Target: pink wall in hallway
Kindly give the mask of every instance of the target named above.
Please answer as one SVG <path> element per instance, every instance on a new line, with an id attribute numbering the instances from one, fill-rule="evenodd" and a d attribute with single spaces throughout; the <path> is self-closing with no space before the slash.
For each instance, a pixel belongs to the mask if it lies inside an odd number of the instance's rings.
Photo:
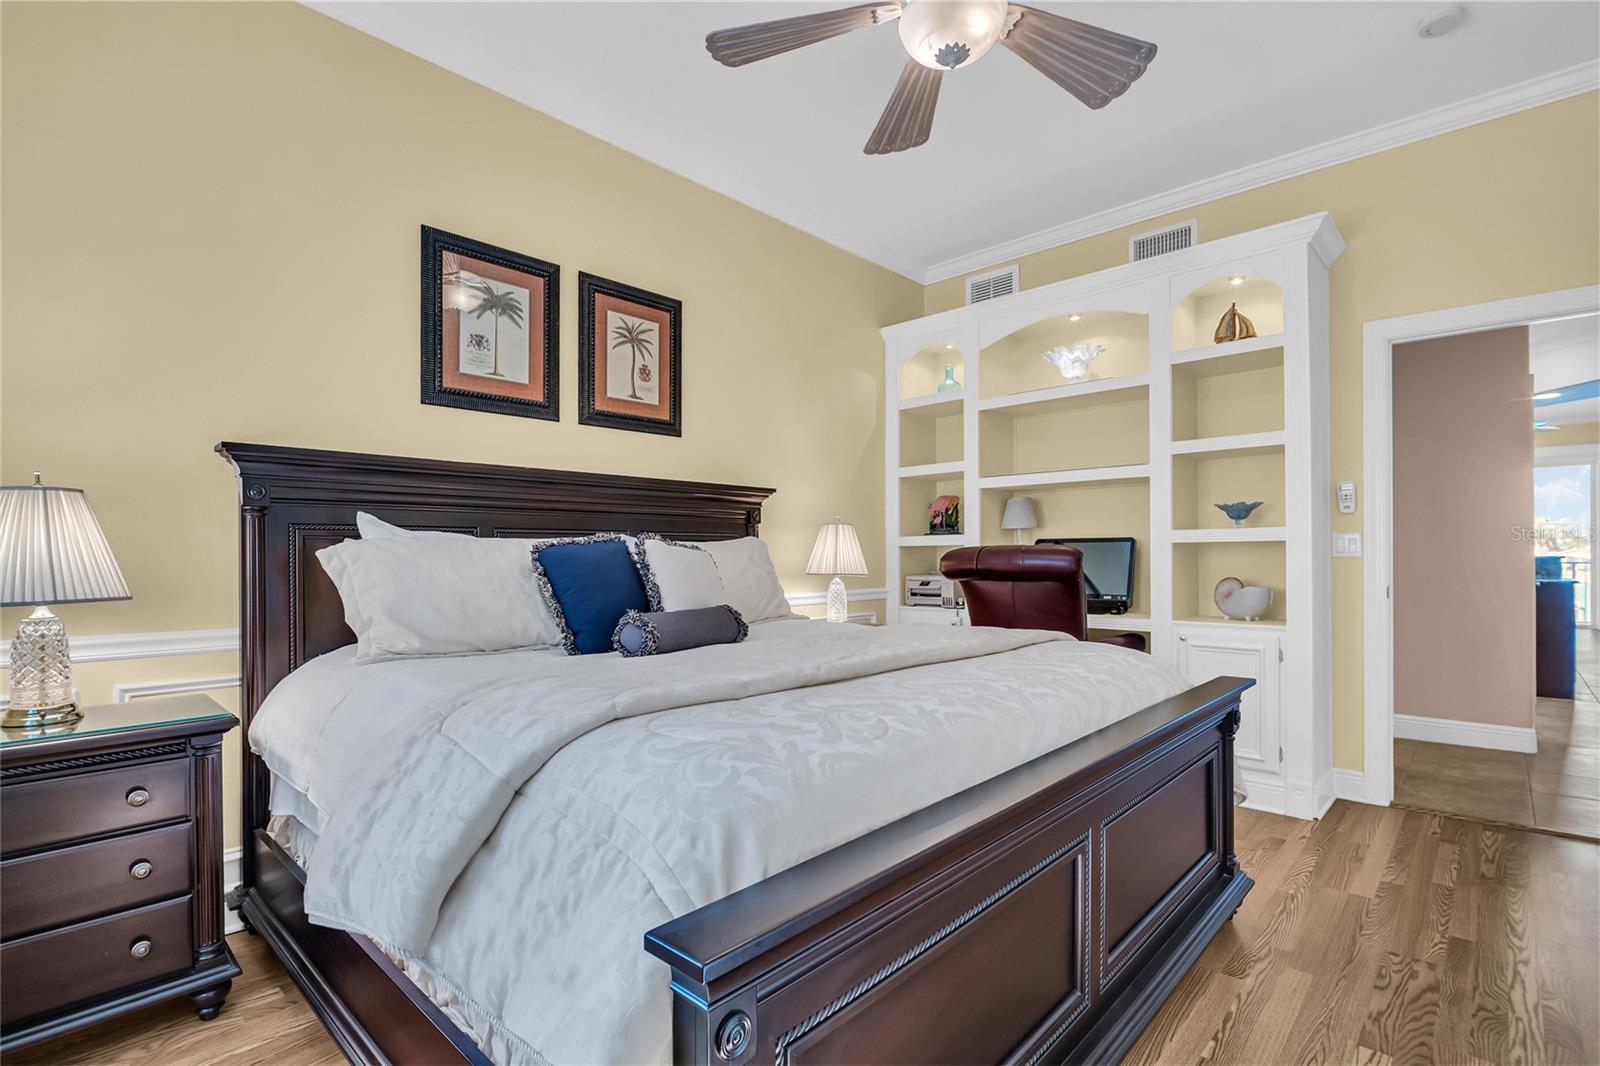
<path id="1" fill-rule="evenodd" d="M 1395 346 L 1393 365 L 1394 451 L 1394 708 L 1396 713 L 1531 728 L 1534 702 L 1534 541 L 1518 533 L 1533 526 L 1533 406 L 1527 328 L 1519 327 Z"/>

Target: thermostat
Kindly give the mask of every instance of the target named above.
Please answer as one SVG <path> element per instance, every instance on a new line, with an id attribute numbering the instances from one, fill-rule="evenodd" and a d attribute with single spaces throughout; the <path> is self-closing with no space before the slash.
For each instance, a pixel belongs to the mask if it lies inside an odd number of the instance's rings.
<path id="1" fill-rule="evenodd" d="M 1336 486 L 1336 495 L 1338 511 L 1343 514 L 1350 514 L 1356 511 L 1356 487 L 1353 481 L 1339 481 Z"/>

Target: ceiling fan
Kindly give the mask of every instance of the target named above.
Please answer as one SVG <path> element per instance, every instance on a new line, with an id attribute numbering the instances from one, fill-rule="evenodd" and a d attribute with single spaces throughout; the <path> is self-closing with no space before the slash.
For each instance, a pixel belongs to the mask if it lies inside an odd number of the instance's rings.
<path id="1" fill-rule="evenodd" d="M 706 37 L 707 48 L 715 60 L 733 68 L 863 28 L 897 20 L 900 37 L 911 58 L 901 72 L 887 106 L 864 149 L 866 154 L 887 154 L 912 148 L 927 142 L 944 71 L 968 67 L 999 42 L 1093 110 L 1107 106 L 1144 73 L 1157 51 L 1154 44 L 1006 0 L 886 0 L 828 12 L 792 17 L 716 31 Z"/>

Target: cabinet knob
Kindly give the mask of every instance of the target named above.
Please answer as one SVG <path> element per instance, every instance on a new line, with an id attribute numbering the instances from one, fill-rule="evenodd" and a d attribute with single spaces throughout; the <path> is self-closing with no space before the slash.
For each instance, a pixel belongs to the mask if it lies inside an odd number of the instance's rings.
<path id="1" fill-rule="evenodd" d="M 125 797 L 126 803 L 131 807 L 142 807 L 150 800 L 150 794 L 145 788 L 134 788 L 127 793 Z"/>
<path id="2" fill-rule="evenodd" d="M 153 866 L 148 860 L 139 860 L 132 865 L 129 871 L 131 876 L 135 879 L 141 880 L 147 878 L 153 871 Z"/>
<path id="3" fill-rule="evenodd" d="M 148 938 L 140 938 L 131 945 L 130 953 L 134 959 L 141 959 L 147 957 L 153 949 L 153 944 Z"/>

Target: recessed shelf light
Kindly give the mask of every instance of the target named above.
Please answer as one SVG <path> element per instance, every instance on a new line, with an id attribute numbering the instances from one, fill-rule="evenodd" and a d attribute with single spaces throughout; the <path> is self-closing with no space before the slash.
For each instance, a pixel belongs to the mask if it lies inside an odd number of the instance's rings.
<path id="1" fill-rule="evenodd" d="M 1241 285 L 1246 281 L 1246 277 L 1243 275 L 1234 275 L 1229 277 L 1229 284 L 1236 287 Z"/>
<path id="2" fill-rule="evenodd" d="M 946 344 L 942 347 L 947 350 L 953 350 L 955 345 L 950 344 Z"/>
<path id="3" fill-rule="evenodd" d="M 1068 316 L 1068 320 L 1071 322 L 1076 322 L 1080 321 L 1082 317 L 1081 314 L 1073 313 Z"/>
<path id="4" fill-rule="evenodd" d="M 1557 389 L 1555 390 L 1548 390 L 1534 394 L 1532 398 L 1535 400 L 1550 400 L 1559 398 L 1562 394 L 1562 390 Z"/>

